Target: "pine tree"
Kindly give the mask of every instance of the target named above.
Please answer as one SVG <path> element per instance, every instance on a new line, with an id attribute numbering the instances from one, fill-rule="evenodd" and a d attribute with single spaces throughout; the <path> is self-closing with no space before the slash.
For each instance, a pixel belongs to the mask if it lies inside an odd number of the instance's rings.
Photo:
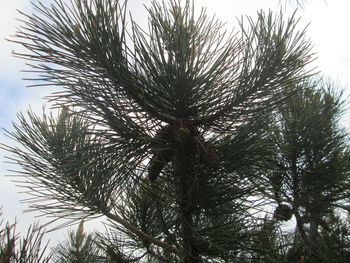
<path id="1" fill-rule="evenodd" d="M 316 262 L 327 255 L 326 251 L 333 252 L 335 244 L 326 244 L 323 236 L 331 235 L 332 223 L 329 219 L 335 216 L 339 208 L 348 209 L 346 205 L 349 193 L 348 180 L 348 172 L 350 167 L 348 141 L 347 134 L 338 124 L 344 110 L 345 102 L 342 97 L 342 92 L 335 84 L 327 82 L 321 79 L 313 79 L 303 83 L 304 89 L 299 89 L 295 95 L 286 103 L 278 108 L 274 131 L 272 136 L 276 151 L 275 160 L 271 162 L 275 167 L 270 170 L 269 176 L 273 198 L 276 202 L 277 206 L 274 212 L 275 219 L 289 221 L 294 214 L 296 221 L 296 237 L 293 251 L 298 255 L 295 262 L 299 261 L 301 256 L 305 258 L 304 262 Z M 320 262 L 334 262 L 328 260 Z M 298 248 L 303 247 L 303 252 Z"/>
<path id="2" fill-rule="evenodd" d="M 305 31 L 297 31 L 297 19 L 293 16 L 285 21 L 281 15 L 259 12 L 257 18 L 241 19 L 237 33 L 226 33 L 221 22 L 206 15 L 205 10 L 195 14 L 193 1 L 153 2 L 149 9 L 149 29 L 143 30 L 126 14 L 126 4 L 120 1 L 106 0 L 74 0 L 71 7 L 59 0 L 49 7 L 42 4 L 35 5 L 37 15 L 25 15 L 23 25 L 13 40 L 27 48 L 28 53 L 16 55 L 32 62 L 32 71 L 39 74 L 35 86 L 55 85 L 64 89 L 50 98 L 62 109 L 57 117 L 53 115 L 19 114 L 19 121 L 8 135 L 22 144 L 23 148 L 7 146 L 7 150 L 15 155 L 11 160 L 23 168 L 24 182 L 29 193 L 35 195 L 30 201 L 31 207 L 51 216 L 79 221 L 83 218 L 103 216 L 109 220 L 109 230 L 101 240 L 117 262 L 230 262 L 249 257 L 254 250 L 251 246 L 254 231 L 260 223 L 255 212 L 264 208 L 254 197 L 260 197 L 261 171 L 271 159 L 273 152 L 267 141 L 268 117 L 272 110 L 280 106 L 300 87 L 296 86 L 311 74 L 304 68 L 313 58 L 310 53 L 310 43 L 305 40 Z"/>
<path id="3" fill-rule="evenodd" d="M 47 243 L 43 248 L 42 243 L 42 239 L 45 232 L 42 227 L 37 224 L 32 224 L 29 228 L 25 236 L 21 236 L 16 230 L 16 222 L 11 224 L 7 222 L 4 226 L 3 224 L 4 222 L 2 219 L 0 222 L 0 263 L 28 263 L 26 262 L 35 263 L 48 263 L 50 259 L 50 255 L 46 253 Z M 2 213 L 0 209 L 0 216 L 2 216 Z"/>
<path id="4" fill-rule="evenodd" d="M 93 239 L 93 235 L 85 233 L 83 225 L 84 221 L 82 220 L 79 225 L 76 232 L 69 232 L 68 240 L 64 243 L 60 243 L 52 249 L 52 261 L 56 263 L 105 263 L 109 262 L 101 249 L 96 244 Z"/>

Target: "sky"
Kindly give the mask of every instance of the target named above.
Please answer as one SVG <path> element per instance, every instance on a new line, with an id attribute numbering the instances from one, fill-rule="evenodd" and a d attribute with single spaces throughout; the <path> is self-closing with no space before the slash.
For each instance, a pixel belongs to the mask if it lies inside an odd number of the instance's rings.
<path id="1" fill-rule="evenodd" d="M 297 11 L 297 16 L 301 18 L 300 23 L 302 27 L 308 25 L 307 35 L 312 41 L 317 58 L 312 65 L 324 75 L 337 82 L 345 88 L 346 94 L 350 94 L 350 33 L 349 29 L 350 23 L 350 17 L 348 13 L 350 9 L 350 0 L 307 0 L 303 7 Z M 12 0 L 3 2 L 0 11 L 0 128 L 11 130 L 11 122 L 16 121 L 16 114 L 20 111 L 24 112 L 30 108 L 34 111 L 40 113 L 43 107 L 49 109 L 49 104 L 42 98 L 54 90 L 45 87 L 35 88 L 26 88 L 31 82 L 21 80 L 27 76 L 20 70 L 27 69 L 24 62 L 12 56 L 12 51 L 21 52 L 21 47 L 5 40 L 15 33 L 16 29 L 20 22 L 15 19 L 19 17 L 17 9 L 28 13 L 32 12 L 31 0 Z M 238 29 L 237 18 L 248 15 L 254 17 L 259 9 L 279 11 L 282 7 L 283 12 L 292 13 L 296 6 L 292 4 L 293 0 L 285 1 L 290 3 L 281 7 L 280 3 L 284 0 L 195 0 L 196 8 L 205 7 L 210 15 L 215 15 L 222 21 L 227 23 L 227 29 L 234 27 Z M 16 168 L 6 163 L 5 157 L 6 153 L 0 149 L 0 207 L 2 207 L 4 219 L 12 221 L 16 218 L 19 222 L 18 230 L 24 232 L 30 223 L 38 220 L 35 213 L 22 213 L 28 206 L 20 202 L 27 196 L 20 192 L 24 190 L 16 187 L 13 178 L 4 175 L 10 174 L 8 170 Z M 147 21 L 147 13 L 143 5 L 149 5 L 150 1 L 144 0 L 129 0 L 129 9 L 136 21 L 144 27 Z M 64 238 L 66 230 L 61 230 L 47 235 L 54 243 Z M 12 145 L 14 143 L 5 136 L 3 131 L 0 131 L 0 143 Z M 350 130 L 350 113 L 343 118 L 342 124 Z M 42 0 L 42 3 L 49 4 L 50 0 Z M 41 222 L 46 221 L 40 217 Z"/>

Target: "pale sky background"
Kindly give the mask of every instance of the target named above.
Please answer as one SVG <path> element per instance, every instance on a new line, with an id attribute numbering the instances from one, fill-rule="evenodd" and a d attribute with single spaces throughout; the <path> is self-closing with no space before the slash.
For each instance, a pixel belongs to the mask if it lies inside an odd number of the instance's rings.
<path id="1" fill-rule="evenodd" d="M 325 75 L 339 82 L 342 86 L 347 87 L 350 83 L 350 18 L 349 14 L 350 0 L 310 0 L 305 3 L 304 8 L 298 10 L 297 16 L 301 17 L 301 25 L 306 25 L 310 23 L 307 32 L 308 37 L 312 40 L 314 47 L 313 51 L 317 53 L 318 58 L 313 64 Z M 11 56 L 11 50 L 20 51 L 20 47 L 4 40 L 16 31 L 18 23 L 14 18 L 18 17 L 17 8 L 30 14 L 31 10 L 30 0 L 2 0 L 0 12 L 0 127 L 11 130 L 11 122 L 16 120 L 16 112 L 25 111 L 30 107 L 35 111 L 40 113 L 45 102 L 42 98 L 50 93 L 49 89 L 43 87 L 39 88 L 24 88 L 31 83 L 21 80 L 25 75 L 19 70 L 26 69 L 24 62 Z M 254 16 L 259 9 L 280 11 L 281 6 L 278 2 L 293 2 L 285 0 L 195 0 L 195 6 L 199 8 L 205 6 L 209 14 L 214 14 L 223 21 L 227 23 L 227 28 L 237 27 L 237 17 L 248 15 Z M 5 177 L 4 174 L 9 174 L 8 169 L 16 168 L 5 163 L 4 151 L 0 149 L 0 204 L 3 208 L 3 219 L 13 221 L 16 217 L 19 222 L 18 230 L 23 232 L 33 222 L 38 220 L 33 213 L 22 213 L 21 211 L 27 208 L 27 204 L 22 204 L 19 202 L 27 196 L 19 193 L 22 189 L 15 187 L 15 183 L 10 180 L 14 178 Z M 129 8 L 135 20 L 144 25 L 147 20 L 147 14 L 142 4 L 149 5 L 150 1 L 142 0 L 129 0 Z M 66 230 L 48 234 L 48 238 L 52 239 L 51 246 L 58 240 L 63 240 Z M 3 131 L 0 131 L 0 143 L 13 144 L 4 135 Z M 342 124 L 350 129 L 350 117 L 348 113 Z M 292 12 L 296 6 L 288 4 L 282 10 Z M 42 0 L 42 3 L 49 4 L 48 0 Z M 346 88 L 349 95 L 350 88 Z"/>

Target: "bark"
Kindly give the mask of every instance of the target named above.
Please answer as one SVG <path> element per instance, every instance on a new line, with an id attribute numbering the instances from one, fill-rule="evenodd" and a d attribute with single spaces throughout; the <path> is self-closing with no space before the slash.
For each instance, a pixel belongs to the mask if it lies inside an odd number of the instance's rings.
<path id="1" fill-rule="evenodd" d="M 178 181 L 178 189 L 179 217 L 181 224 L 182 245 L 183 249 L 182 263 L 199 263 L 201 262 L 198 251 L 195 245 L 195 236 L 193 220 L 193 209 L 194 207 L 192 195 L 194 181 L 195 179 L 192 156 L 191 155 L 191 143 L 185 141 L 188 140 L 182 140 L 178 145 L 174 158 L 174 174 Z"/>

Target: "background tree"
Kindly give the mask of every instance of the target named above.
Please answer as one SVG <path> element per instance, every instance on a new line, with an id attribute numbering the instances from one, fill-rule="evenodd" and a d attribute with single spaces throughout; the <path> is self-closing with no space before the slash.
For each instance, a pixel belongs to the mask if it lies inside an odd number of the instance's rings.
<path id="1" fill-rule="evenodd" d="M 83 227 L 84 221 L 82 220 L 79 225 L 76 232 L 69 232 L 68 240 L 64 243 L 59 243 L 52 251 L 52 261 L 56 263 L 104 263 L 109 262 L 101 249 L 94 243 L 92 234 L 86 234 Z"/>
<path id="2" fill-rule="evenodd" d="M 3 219 L 0 222 L 0 263 L 23 263 L 27 262 L 36 263 L 46 263 L 50 261 L 50 256 L 45 253 L 47 246 L 42 247 L 42 239 L 44 232 L 42 228 L 37 224 L 31 225 L 27 232 L 26 236 L 22 237 L 16 232 L 16 223 L 11 224 L 9 223 L 4 224 Z M 0 209 L 0 211 L 0 217 L 2 214 Z"/>
<path id="3" fill-rule="evenodd" d="M 297 21 L 294 16 L 284 21 L 281 15 L 259 12 L 257 20 L 250 18 L 241 21 L 239 33 L 226 34 L 220 21 L 206 16 L 204 9 L 196 15 L 192 1 L 153 2 L 149 10 L 149 27 L 146 33 L 131 19 L 127 19 L 125 2 L 106 0 L 74 0 L 71 7 L 58 0 L 51 8 L 38 3 L 35 8 L 39 15 L 25 15 L 24 24 L 13 41 L 27 48 L 29 53 L 16 55 L 22 58 L 33 61 L 32 70 L 39 73 L 39 85 L 58 85 L 64 90 L 50 98 L 62 108 L 58 116 L 45 115 L 41 118 L 31 112 L 19 115 L 19 122 L 9 134 L 15 140 L 21 143 L 24 148 L 6 147 L 14 156 L 12 160 L 23 168 L 24 182 L 33 198 L 29 205 L 45 214 L 77 220 L 104 215 L 109 221 L 110 235 L 105 238 L 109 251 L 125 261 L 152 262 L 228 262 L 250 254 L 252 235 L 257 226 L 256 212 L 263 205 L 250 197 L 261 195 L 257 185 L 263 168 L 271 159 L 272 149 L 266 145 L 268 113 L 286 101 L 294 91 L 285 87 L 294 87 L 309 75 L 304 66 L 311 61 L 310 43 L 304 40 L 304 31 L 296 31 Z M 131 29 L 127 31 L 127 20 Z"/>
<path id="4" fill-rule="evenodd" d="M 274 133 L 271 137 L 274 141 L 276 151 L 276 155 L 274 163 L 275 167 L 269 175 L 269 179 L 272 187 L 273 197 L 278 205 L 274 213 L 275 219 L 288 221 L 294 214 L 296 221 L 296 237 L 294 246 L 305 249 L 305 251 L 298 251 L 297 255 L 304 257 L 307 262 L 314 262 L 323 258 L 322 262 L 332 262 L 329 258 L 335 259 L 332 255 L 325 261 L 326 249 L 330 252 L 334 249 L 335 244 L 329 243 L 323 238 L 332 234 L 332 224 L 330 218 L 334 218 L 339 206 L 347 209 L 345 203 L 349 197 L 348 176 L 350 165 L 349 160 L 348 139 L 346 133 L 339 125 L 339 121 L 344 110 L 345 102 L 342 98 L 342 93 L 335 85 L 321 80 L 309 80 L 301 85 L 305 85 L 305 89 L 298 89 L 297 93 L 287 102 L 277 110 Z"/>

